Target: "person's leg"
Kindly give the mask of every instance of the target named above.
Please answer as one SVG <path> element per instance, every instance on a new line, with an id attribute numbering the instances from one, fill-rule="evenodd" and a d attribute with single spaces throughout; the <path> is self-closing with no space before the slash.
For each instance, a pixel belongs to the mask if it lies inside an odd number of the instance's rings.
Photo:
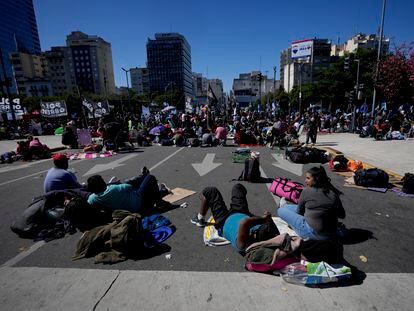
<path id="1" fill-rule="evenodd" d="M 153 208 L 155 203 L 161 200 L 161 196 L 160 196 L 158 184 L 156 178 L 152 175 L 147 175 L 143 180 L 137 191 L 138 201 L 138 210 L 141 210 L 143 208 L 147 209 L 151 209 Z"/>
<path id="2" fill-rule="evenodd" d="M 313 131 L 312 138 L 312 143 L 315 144 L 316 144 L 317 136 L 317 131 L 315 131 L 314 133 Z"/>
<path id="3" fill-rule="evenodd" d="M 308 132 L 306 134 L 306 144 L 308 144 L 310 139 L 310 132 L 308 129 Z"/>
<path id="4" fill-rule="evenodd" d="M 242 184 L 238 183 L 233 186 L 231 195 L 230 212 L 238 212 L 246 214 L 250 216 L 252 216 L 248 208 L 248 204 L 246 196 L 247 194 L 247 190 Z"/>
<path id="5" fill-rule="evenodd" d="M 202 190 L 201 197 L 201 204 L 199 212 L 191 221 L 193 223 L 199 226 L 205 226 L 205 218 L 208 211 L 210 209 L 212 214 L 215 221 L 215 227 L 220 228 L 223 226 L 224 222 L 228 215 L 228 210 L 221 194 L 219 190 L 215 187 L 207 187 Z"/>
<path id="6" fill-rule="evenodd" d="M 293 204 L 288 204 L 279 208 L 277 212 L 279 217 L 286 221 L 299 236 L 303 238 L 318 239 L 315 233 L 309 226 L 306 222 L 304 216 L 298 214 L 297 211 L 298 206 Z"/>

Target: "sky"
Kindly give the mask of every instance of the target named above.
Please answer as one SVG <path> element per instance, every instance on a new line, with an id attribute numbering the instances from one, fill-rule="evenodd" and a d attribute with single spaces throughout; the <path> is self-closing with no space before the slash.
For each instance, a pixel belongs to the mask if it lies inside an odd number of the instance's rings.
<path id="1" fill-rule="evenodd" d="M 279 66 L 280 52 L 289 47 L 292 41 L 317 37 L 329 39 L 334 43 L 344 42 L 356 33 L 377 33 L 380 25 L 383 0 L 305 0 L 287 1 L 263 0 L 257 1 L 211 0 L 207 1 L 187 0 L 33 0 L 34 4 L 42 50 L 48 50 L 52 46 L 65 45 L 66 36 L 72 31 L 78 30 L 91 35 L 97 35 L 111 43 L 116 86 L 126 86 L 126 77 L 121 68 L 146 67 L 146 41 L 159 32 L 178 32 L 185 36 L 191 46 L 192 54 L 192 71 L 200 73 L 209 78 L 218 78 L 223 80 L 225 92 L 231 89 L 233 80 L 241 73 L 259 70 L 273 78 L 273 67 L 277 65 L 277 80 L 279 76 Z M 384 35 L 391 39 L 391 46 L 414 42 L 414 25 L 413 20 L 414 0 L 388 0 L 385 13 Z"/>

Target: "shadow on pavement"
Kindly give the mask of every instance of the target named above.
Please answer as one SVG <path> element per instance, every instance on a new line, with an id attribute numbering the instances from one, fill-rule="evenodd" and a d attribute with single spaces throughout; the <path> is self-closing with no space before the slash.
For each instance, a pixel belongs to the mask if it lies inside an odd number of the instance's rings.
<path id="1" fill-rule="evenodd" d="M 352 245 L 362 243 L 370 239 L 376 239 L 371 231 L 363 229 L 355 228 L 350 228 L 352 229 L 347 229 L 346 235 L 345 236 L 341 238 L 340 242 L 344 245 Z"/>
<path id="2" fill-rule="evenodd" d="M 171 251 L 171 247 L 167 244 L 160 244 L 151 248 L 146 248 L 145 251 L 135 254 L 128 255 L 128 259 L 130 260 L 134 260 L 135 261 L 148 259 L 162 255 Z"/>

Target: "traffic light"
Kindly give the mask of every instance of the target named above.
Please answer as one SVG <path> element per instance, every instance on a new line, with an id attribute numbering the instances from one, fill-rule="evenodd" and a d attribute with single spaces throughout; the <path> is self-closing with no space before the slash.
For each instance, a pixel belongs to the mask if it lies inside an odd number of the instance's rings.
<path id="1" fill-rule="evenodd" d="M 349 70 L 350 60 L 350 58 L 349 57 L 345 57 L 344 62 L 344 70 Z"/>
<path id="2" fill-rule="evenodd" d="M 263 76 L 262 75 L 260 72 L 257 77 L 257 79 L 259 82 L 262 81 Z"/>

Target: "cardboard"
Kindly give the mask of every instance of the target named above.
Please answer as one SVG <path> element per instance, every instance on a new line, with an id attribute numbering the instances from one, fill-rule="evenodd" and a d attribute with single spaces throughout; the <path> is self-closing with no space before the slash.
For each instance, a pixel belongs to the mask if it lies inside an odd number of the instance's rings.
<path id="1" fill-rule="evenodd" d="M 169 194 L 162 199 L 170 203 L 174 203 L 187 197 L 192 195 L 196 193 L 195 191 L 185 189 L 181 188 L 175 188 L 171 190 L 173 194 Z"/>

